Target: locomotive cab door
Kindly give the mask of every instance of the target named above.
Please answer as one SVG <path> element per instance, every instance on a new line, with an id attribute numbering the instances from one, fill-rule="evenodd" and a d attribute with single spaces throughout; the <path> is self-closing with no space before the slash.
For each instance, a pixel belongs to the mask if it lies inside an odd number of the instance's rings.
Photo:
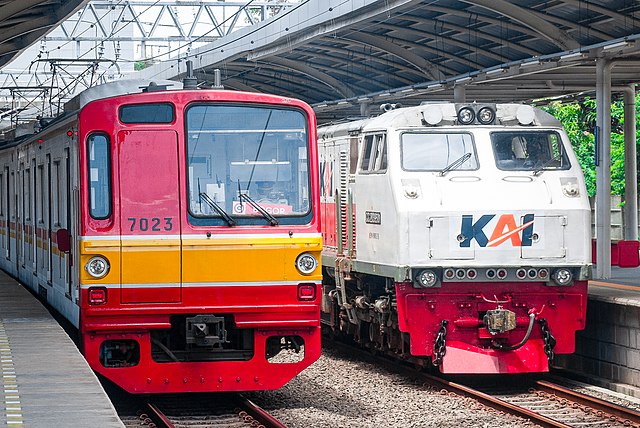
<path id="1" fill-rule="evenodd" d="M 146 130 L 144 131 L 121 131 L 118 135 L 119 186 L 121 237 L 121 303 L 173 303 L 181 301 L 181 255 L 178 145 L 177 134 L 170 130 Z"/>

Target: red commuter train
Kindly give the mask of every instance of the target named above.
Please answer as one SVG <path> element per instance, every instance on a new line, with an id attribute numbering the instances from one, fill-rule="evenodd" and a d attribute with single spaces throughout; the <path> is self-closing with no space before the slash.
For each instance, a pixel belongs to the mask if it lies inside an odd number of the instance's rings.
<path id="1" fill-rule="evenodd" d="M 88 89 L 65 105 L 65 114 L 47 123 L 41 119 L 5 133 L 0 149 L 0 175 L 1 267 L 18 278 L 79 328 L 83 352 L 91 368 L 131 393 L 150 393 L 257 390 L 279 388 L 320 356 L 319 300 L 321 279 L 320 259 L 321 247 L 316 126 L 313 110 L 302 101 L 278 96 L 219 90 L 174 90 L 140 81 L 123 81 Z"/>

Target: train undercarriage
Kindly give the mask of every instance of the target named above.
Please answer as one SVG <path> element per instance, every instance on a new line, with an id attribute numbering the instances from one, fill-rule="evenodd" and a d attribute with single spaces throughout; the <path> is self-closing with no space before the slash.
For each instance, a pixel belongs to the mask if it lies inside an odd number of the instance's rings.
<path id="1" fill-rule="evenodd" d="M 396 282 L 390 278 L 352 272 L 342 284 L 338 284 L 332 271 L 327 270 L 323 286 L 322 321 L 333 336 L 348 336 L 361 346 L 424 366 L 433 365 L 445 373 L 484 373 L 488 374 L 538 372 L 547 372 L 556 353 L 572 353 L 575 347 L 575 331 L 584 328 L 586 282 L 578 281 L 571 287 L 551 287 L 542 283 L 449 283 L 438 289 L 416 289 L 411 282 Z"/>

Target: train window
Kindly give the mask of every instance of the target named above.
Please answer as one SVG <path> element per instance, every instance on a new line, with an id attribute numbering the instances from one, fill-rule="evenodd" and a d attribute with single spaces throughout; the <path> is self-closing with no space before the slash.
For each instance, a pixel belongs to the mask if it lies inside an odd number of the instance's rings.
<path id="1" fill-rule="evenodd" d="M 149 103 L 147 104 L 135 104 L 122 106 L 119 111 L 119 117 L 121 122 L 128 124 L 170 123 L 174 122 L 174 106 L 169 103 Z"/>
<path id="2" fill-rule="evenodd" d="M 53 166 L 53 176 L 51 181 L 52 185 L 52 206 L 53 224 L 56 228 L 60 226 L 60 217 L 61 219 L 60 206 L 61 191 L 60 182 L 61 178 L 60 173 L 60 160 L 55 160 Z"/>
<path id="3" fill-rule="evenodd" d="M 570 163 L 558 133 L 554 131 L 507 131 L 491 133 L 491 139 L 496 165 L 500 170 L 515 171 L 565 170 L 570 168 Z"/>
<path id="4" fill-rule="evenodd" d="M 387 159 L 386 134 L 377 134 L 375 135 L 368 135 L 364 137 L 363 151 L 363 155 L 361 167 L 361 172 L 366 173 L 377 173 L 386 171 L 387 163 Z"/>
<path id="5" fill-rule="evenodd" d="M 236 221 L 242 224 L 264 224 L 266 215 L 261 210 L 279 219 L 278 223 L 291 224 L 307 221 L 306 216 L 310 215 L 310 169 L 308 147 L 307 117 L 302 111 L 295 109 L 277 108 L 268 106 L 207 104 L 190 106 L 186 112 L 188 185 L 190 220 L 193 224 L 230 224 Z M 245 198 L 240 194 L 249 196 L 255 204 Z"/>
<path id="6" fill-rule="evenodd" d="M 402 168 L 407 171 L 442 171 L 449 168 L 457 170 L 477 170 L 478 164 L 473 139 L 469 133 L 428 133 L 424 132 L 416 133 L 405 132 L 401 136 L 401 156 Z"/>
<path id="7" fill-rule="evenodd" d="M 358 143 L 359 141 L 357 137 L 351 137 L 350 140 L 350 166 L 349 170 L 350 174 L 355 174 L 357 169 L 358 151 Z"/>
<path id="8" fill-rule="evenodd" d="M 89 171 L 89 212 L 91 216 L 96 219 L 107 219 L 111 214 L 111 173 L 110 150 L 110 142 L 106 134 L 100 133 L 89 135 L 87 142 L 88 163 Z"/>
<path id="9" fill-rule="evenodd" d="M 23 209 L 24 214 L 23 218 L 26 222 L 31 220 L 31 169 L 26 169 L 24 174 L 23 187 Z"/>
<path id="10" fill-rule="evenodd" d="M 37 220 L 39 224 L 43 224 L 45 212 L 44 208 L 45 204 L 45 192 L 46 178 L 44 172 L 44 165 L 38 165 L 37 174 L 38 179 L 39 177 L 38 190 L 38 205 L 36 210 L 37 216 Z"/>

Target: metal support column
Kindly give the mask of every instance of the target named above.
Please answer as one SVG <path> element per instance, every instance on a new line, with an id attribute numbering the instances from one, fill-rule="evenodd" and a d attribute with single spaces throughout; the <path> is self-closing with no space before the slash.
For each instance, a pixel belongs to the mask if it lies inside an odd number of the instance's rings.
<path id="1" fill-rule="evenodd" d="M 454 102 L 457 103 L 465 103 L 466 101 L 466 90 L 465 86 L 460 85 L 456 85 L 455 87 L 454 85 Z"/>
<path id="2" fill-rule="evenodd" d="M 359 105 L 360 105 L 360 115 L 363 117 L 369 117 L 371 113 L 371 105 L 369 100 L 365 101 L 361 101 Z"/>
<path id="3" fill-rule="evenodd" d="M 637 177 L 636 138 L 635 91 L 635 85 L 630 85 L 624 92 L 624 123 L 625 169 L 625 194 L 624 217 L 624 240 L 638 240 L 638 210 Z"/>
<path id="4" fill-rule="evenodd" d="M 596 267 L 595 279 L 607 279 L 611 277 L 611 202 L 610 198 L 611 188 L 610 166 L 611 162 L 610 156 L 611 120 L 611 60 L 603 58 L 598 58 L 596 64 L 596 128 L 595 132 L 596 140 L 596 157 L 597 161 L 596 170 Z"/>

